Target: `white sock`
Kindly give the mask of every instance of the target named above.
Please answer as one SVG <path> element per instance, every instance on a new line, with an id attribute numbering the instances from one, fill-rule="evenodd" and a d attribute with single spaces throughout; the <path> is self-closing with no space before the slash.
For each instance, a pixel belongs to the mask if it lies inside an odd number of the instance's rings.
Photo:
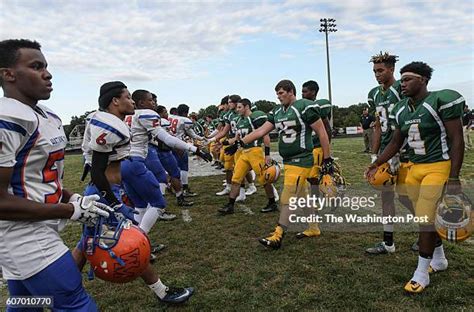
<path id="1" fill-rule="evenodd" d="M 140 223 L 141 221 L 142 220 L 147 208 L 140 208 L 136 207 L 135 210 L 139 213 L 135 215 L 134 218 L 136 222 Z"/>
<path id="2" fill-rule="evenodd" d="M 418 261 L 418 265 L 411 280 L 418 282 L 418 283 L 424 287 L 428 286 L 430 282 L 429 274 L 428 271 L 430 263 L 432 259 L 422 258 L 424 257 L 419 256 Z"/>
<path id="3" fill-rule="evenodd" d="M 166 292 L 168 288 L 167 286 L 162 283 L 160 279 L 157 279 L 159 280 L 155 283 L 147 286 L 161 299 L 162 299 L 166 296 Z"/>
<path id="4" fill-rule="evenodd" d="M 156 222 L 162 212 L 161 210 L 155 207 L 149 207 L 146 211 L 139 225 L 140 228 L 146 233 L 148 233 Z"/>
<path id="5" fill-rule="evenodd" d="M 254 188 L 255 186 L 256 185 L 252 182 L 253 183 L 249 183 L 248 187 L 250 188 Z"/>
<path id="6" fill-rule="evenodd" d="M 181 177 L 181 181 L 183 185 L 187 185 L 188 183 L 188 171 L 184 171 L 182 170 L 180 171 Z"/>
<path id="7" fill-rule="evenodd" d="M 245 193 L 245 188 L 244 187 L 240 187 L 239 197 L 245 197 L 246 196 Z"/>
<path id="8" fill-rule="evenodd" d="M 445 270 L 447 267 L 448 262 L 445 256 L 444 251 L 443 245 L 439 246 L 434 249 L 433 258 L 430 264 L 434 270 Z"/>
<path id="9" fill-rule="evenodd" d="M 160 186 L 160 190 L 163 196 L 167 193 L 166 192 L 167 184 L 165 183 L 161 183 L 159 184 Z"/>
<path id="10" fill-rule="evenodd" d="M 394 225 L 392 224 L 384 224 L 383 227 L 383 231 L 386 232 L 393 232 L 394 230 Z"/>
<path id="11" fill-rule="evenodd" d="M 252 177 L 252 181 L 254 181 L 256 178 L 256 173 L 252 170 L 251 169 L 250 173 Z"/>

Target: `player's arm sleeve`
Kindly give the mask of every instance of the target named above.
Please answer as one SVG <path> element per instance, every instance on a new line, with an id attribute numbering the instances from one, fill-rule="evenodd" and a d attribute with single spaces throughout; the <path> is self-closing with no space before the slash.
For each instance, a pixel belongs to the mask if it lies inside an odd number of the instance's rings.
<path id="1" fill-rule="evenodd" d="M 13 167 L 16 163 L 16 159 L 17 151 L 19 151 L 24 144 L 27 134 L 27 130 L 23 127 L 18 124 L 8 120 L 0 119 L 0 167 Z"/>
<path id="2" fill-rule="evenodd" d="M 116 133 L 107 130 L 103 130 L 99 128 L 93 128 L 91 132 L 91 138 L 89 144 L 90 149 L 93 151 L 103 153 L 108 153 L 112 152 L 114 148 L 124 137 L 122 134 L 117 131 Z"/>
<path id="3" fill-rule="evenodd" d="M 252 122 L 254 126 L 254 128 L 258 128 L 262 126 L 267 120 L 268 122 L 268 117 L 265 115 L 263 114 L 254 118 Z"/>
<path id="4" fill-rule="evenodd" d="M 147 131 L 148 132 L 152 132 L 155 128 L 160 126 L 160 118 L 158 114 L 147 114 L 145 115 L 141 115 L 138 117 L 138 121 Z"/>
<path id="5" fill-rule="evenodd" d="M 198 135 L 193 129 L 193 124 L 191 123 L 185 122 L 185 131 L 187 135 L 193 139 L 201 140 L 205 139 L 203 137 Z"/>
<path id="6" fill-rule="evenodd" d="M 267 114 L 267 121 L 271 123 L 275 126 L 275 122 L 274 115 L 275 117 L 275 112 L 276 106 L 274 109 Z"/>
<path id="7" fill-rule="evenodd" d="M 461 118 L 462 116 L 465 103 L 465 100 L 462 95 L 457 92 L 453 90 L 440 90 L 438 112 L 442 120 L 445 121 L 457 118 Z"/>
<path id="8" fill-rule="evenodd" d="M 107 201 L 110 206 L 113 206 L 120 203 L 120 202 L 115 196 L 105 175 L 105 172 L 108 165 L 108 159 L 110 153 L 93 151 L 92 158 L 91 178 L 92 182 L 102 194 Z"/>
<path id="9" fill-rule="evenodd" d="M 319 119 L 320 119 L 320 109 L 318 104 L 316 103 L 312 104 L 308 104 L 303 110 L 301 116 L 302 114 L 302 118 L 306 123 L 310 124 L 312 124 L 315 122 Z"/>
<path id="10" fill-rule="evenodd" d="M 194 152 L 198 149 L 193 145 L 187 143 L 171 135 L 165 130 L 161 127 L 158 127 L 153 130 L 152 134 L 154 138 L 159 140 L 172 149 L 186 150 Z"/>

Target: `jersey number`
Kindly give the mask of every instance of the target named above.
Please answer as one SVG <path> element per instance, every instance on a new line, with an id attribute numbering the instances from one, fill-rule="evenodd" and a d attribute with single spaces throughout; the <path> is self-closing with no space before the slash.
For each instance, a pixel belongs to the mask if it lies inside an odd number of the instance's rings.
<path id="1" fill-rule="evenodd" d="M 277 128 L 280 129 L 279 133 L 280 133 L 283 143 L 290 144 L 296 141 L 297 135 L 297 131 L 293 128 L 291 128 L 296 126 L 296 120 L 290 120 L 288 121 L 284 121 L 277 123 Z"/>
<path id="2" fill-rule="evenodd" d="M 415 154 L 420 155 L 425 155 L 426 153 L 424 141 L 421 139 L 421 135 L 418 126 L 418 124 L 412 124 L 409 129 L 408 134 L 408 141 L 407 139 L 408 144 L 413 150 Z"/>
<path id="3" fill-rule="evenodd" d="M 170 130 L 173 134 L 176 134 L 177 127 L 178 121 L 178 119 L 175 119 L 169 118 L 170 124 L 171 124 L 169 128 Z"/>
<path id="4" fill-rule="evenodd" d="M 377 106 L 377 111 L 379 118 L 380 126 L 381 124 L 381 129 L 382 133 L 385 133 L 388 129 L 388 115 L 392 110 L 394 106 L 394 104 L 390 104 L 388 108 L 388 112 L 383 106 Z"/>
<path id="5" fill-rule="evenodd" d="M 107 143 L 105 137 L 108 134 L 106 133 L 102 133 L 101 135 L 97 137 L 96 142 L 99 145 L 105 145 Z"/>
<path id="6" fill-rule="evenodd" d="M 54 193 L 46 194 L 45 197 L 45 203 L 55 204 L 59 202 L 62 195 L 62 188 L 58 178 L 60 178 L 58 172 L 56 162 L 64 159 L 64 150 L 58 150 L 50 153 L 45 166 L 42 171 L 43 177 L 43 183 L 49 183 L 53 182 L 56 186 L 56 190 Z"/>
<path id="7" fill-rule="evenodd" d="M 126 115 L 125 122 L 128 126 L 129 127 L 131 127 L 132 123 L 132 115 L 128 115 L 127 117 Z"/>

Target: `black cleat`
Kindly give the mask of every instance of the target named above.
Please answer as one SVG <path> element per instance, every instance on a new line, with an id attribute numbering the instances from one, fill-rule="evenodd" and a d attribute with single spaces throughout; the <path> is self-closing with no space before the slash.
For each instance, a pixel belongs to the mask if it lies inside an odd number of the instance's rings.
<path id="1" fill-rule="evenodd" d="M 165 297 L 158 299 L 162 302 L 173 304 L 178 304 L 186 302 L 193 294 L 194 292 L 194 288 L 190 287 L 186 288 L 178 288 L 168 287 L 167 291 L 165 292 L 167 293 Z"/>
<path id="2" fill-rule="evenodd" d="M 260 238 L 259 241 L 261 244 L 268 248 L 271 248 L 275 250 L 280 248 L 281 246 L 284 235 L 284 232 L 282 227 L 278 225 L 275 229 L 275 231 L 265 238 Z"/>
<path id="3" fill-rule="evenodd" d="M 194 197 L 198 195 L 198 194 L 193 192 L 189 189 L 185 189 L 184 191 L 183 189 L 183 196 L 186 197 Z"/>
<path id="4" fill-rule="evenodd" d="M 225 215 L 226 214 L 233 214 L 234 212 L 234 207 L 231 203 L 227 203 L 226 205 L 221 208 L 218 209 L 218 212 Z"/>
<path id="5" fill-rule="evenodd" d="M 177 198 L 177 205 L 183 207 L 193 206 L 194 202 L 190 201 L 187 201 L 184 196 L 184 194 L 183 194 L 178 197 Z"/>
<path id="6" fill-rule="evenodd" d="M 272 203 L 268 203 L 267 206 L 266 206 L 259 211 L 262 213 L 266 213 L 276 211 L 278 210 L 278 206 L 276 202 Z"/>

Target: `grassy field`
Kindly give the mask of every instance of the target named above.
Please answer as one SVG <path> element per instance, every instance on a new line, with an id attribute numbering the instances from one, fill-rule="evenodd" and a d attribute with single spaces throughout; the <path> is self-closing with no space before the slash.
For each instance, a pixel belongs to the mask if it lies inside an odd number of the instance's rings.
<path id="1" fill-rule="evenodd" d="M 417 254 L 411 251 L 410 247 L 417 237 L 413 232 L 395 233 L 397 252 L 391 255 L 369 256 L 364 253 L 365 248 L 381 240 L 381 231 L 365 233 L 323 231 L 319 238 L 297 240 L 292 233 L 285 237 L 284 245 L 279 251 L 265 250 L 256 239 L 272 231 L 278 217 L 276 213 L 261 214 L 257 211 L 266 203 L 262 189 L 255 195 L 247 199 L 245 206 L 251 208 L 256 214 L 245 214 L 242 206 L 237 206 L 237 213 L 224 217 L 218 216 L 216 211 L 227 199 L 213 195 L 222 188 L 221 183 L 223 175 L 206 177 L 192 178 L 189 185 L 199 194 L 191 211 L 193 222 L 185 223 L 179 218 L 171 222 L 158 222 L 150 234 L 151 240 L 166 244 L 167 248 L 159 254 L 159 259 L 154 265 L 167 285 L 194 286 L 197 292 L 187 304 L 177 307 L 160 304 L 140 279 L 124 285 L 115 285 L 96 280 L 88 281 L 86 271 L 84 275 L 85 287 L 98 303 L 102 311 L 146 311 L 169 310 L 198 311 L 218 310 L 238 311 L 253 310 L 386 310 L 390 311 L 437 310 L 474 310 L 474 243 L 444 244 L 449 262 L 449 270 L 432 276 L 430 287 L 421 295 L 409 296 L 404 293 L 403 286 L 410 278 L 417 264 Z M 369 160 L 367 154 L 360 153 L 363 145 L 361 138 L 353 139 L 338 139 L 333 142 L 334 154 L 344 169 L 344 174 L 352 187 L 365 185 L 362 174 Z M 78 180 L 82 169 L 80 156 L 73 155 L 66 158 L 65 186 L 76 192 L 81 192 L 85 185 Z M 62 234 L 68 246 L 73 247 L 80 236 L 80 226 L 72 225 Z M 472 182 L 474 178 L 474 156 L 471 152 L 466 154 L 462 176 Z M 169 211 L 180 215 L 180 211 L 173 198 L 168 195 Z"/>

